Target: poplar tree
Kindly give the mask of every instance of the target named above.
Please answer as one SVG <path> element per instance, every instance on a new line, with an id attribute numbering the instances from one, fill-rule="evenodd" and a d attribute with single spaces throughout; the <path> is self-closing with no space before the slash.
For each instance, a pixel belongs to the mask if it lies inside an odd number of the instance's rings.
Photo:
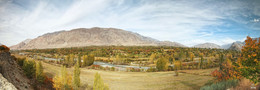
<path id="1" fill-rule="evenodd" d="M 44 79 L 43 67 L 41 61 L 37 63 L 36 66 L 36 80 L 41 83 L 43 83 Z"/>
<path id="2" fill-rule="evenodd" d="M 77 62 L 75 66 L 74 65 L 73 77 L 73 81 L 74 89 L 78 90 L 80 86 L 80 71 L 79 64 L 79 60 L 77 60 Z"/>
<path id="3" fill-rule="evenodd" d="M 108 86 L 104 84 L 104 83 L 100 75 L 101 74 L 96 73 L 95 76 L 93 87 L 93 90 L 109 90 Z"/>

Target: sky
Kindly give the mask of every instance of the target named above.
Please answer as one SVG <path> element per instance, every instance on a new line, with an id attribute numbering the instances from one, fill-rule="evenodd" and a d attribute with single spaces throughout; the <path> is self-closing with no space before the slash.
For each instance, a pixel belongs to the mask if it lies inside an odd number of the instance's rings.
<path id="1" fill-rule="evenodd" d="M 37 37 L 46 33 L 64 30 L 68 30 L 78 28 L 90 28 L 94 27 L 113 28 L 117 28 L 133 32 L 162 41 L 174 41 L 188 46 L 192 46 L 197 44 L 209 42 L 222 45 L 238 41 L 243 41 L 248 35 L 252 37 L 260 37 L 260 0 L 0 0 L 0 43 L 10 46 L 17 44 L 22 41 L 29 38 L 32 39 Z"/>

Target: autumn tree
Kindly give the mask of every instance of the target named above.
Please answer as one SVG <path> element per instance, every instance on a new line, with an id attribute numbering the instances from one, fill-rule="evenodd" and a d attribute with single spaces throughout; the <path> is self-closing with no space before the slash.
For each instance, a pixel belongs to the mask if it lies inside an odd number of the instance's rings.
<path id="1" fill-rule="evenodd" d="M 71 83 L 72 79 L 70 73 L 69 75 L 65 66 L 62 66 L 61 71 L 61 73 L 60 74 L 55 76 L 53 81 L 53 85 L 56 90 L 68 90 L 72 89 L 72 84 Z"/>
<path id="2" fill-rule="evenodd" d="M 25 73 L 28 78 L 33 78 L 35 75 L 36 70 L 36 66 L 35 61 L 31 60 L 30 61 L 27 57 L 26 60 L 24 60 L 22 68 L 23 69 Z"/>
<path id="3" fill-rule="evenodd" d="M 216 70 L 212 72 L 212 75 L 217 78 L 216 79 L 217 81 L 221 81 L 225 80 L 224 81 L 226 80 L 239 79 L 241 78 L 240 74 L 236 69 L 234 66 L 234 65 L 231 61 L 231 60 L 227 58 L 222 64 L 223 68 L 222 66 L 222 70 Z"/>
<path id="4" fill-rule="evenodd" d="M 191 51 L 189 55 L 191 62 L 192 60 L 192 68 L 194 68 L 194 57 L 195 57 L 193 53 Z"/>
<path id="5" fill-rule="evenodd" d="M 75 66 L 74 65 L 73 78 L 73 83 L 74 89 L 78 90 L 80 86 L 80 73 L 79 64 L 79 60 L 77 60 L 77 62 Z"/>
<path id="6" fill-rule="evenodd" d="M 68 62 L 69 66 L 70 66 L 74 65 L 74 61 L 75 55 L 74 54 L 70 54 L 69 64 Z"/>
<path id="7" fill-rule="evenodd" d="M 8 46 L 2 45 L 0 47 L 0 51 L 5 51 L 6 52 L 10 51 L 10 48 L 6 47 Z"/>
<path id="8" fill-rule="evenodd" d="M 116 57 L 113 61 L 114 63 L 119 64 L 120 64 L 122 59 L 120 55 L 116 55 Z"/>
<path id="9" fill-rule="evenodd" d="M 222 52 L 219 57 L 219 62 L 220 70 L 222 71 L 224 67 L 223 68 L 224 56 Z"/>
<path id="10" fill-rule="evenodd" d="M 87 55 L 83 55 L 83 61 L 82 66 L 85 67 L 87 63 L 86 64 L 88 56 Z"/>
<path id="11" fill-rule="evenodd" d="M 67 65 L 69 64 L 70 59 L 70 55 L 66 55 L 65 57 L 64 64 Z"/>
<path id="12" fill-rule="evenodd" d="M 88 55 L 86 63 L 87 67 L 88 66 L 92 65 L 94 62 L 95 58 L 93 54 L 89 54 L 91 55 Z"/>
<path id="13" fill-rule="evenodd" d="M 212 62 L 213 64 L 212 59 L 215 58 L 211 56 L 207 58 L 207 68 L 211 68 L 212 66 Z"/>
<path id="14" fill-rule="evenodd" d="M 104 84 L 104 83 L 100 75 L 101 74 L 96 73 L 95 75 L 93 87 L 93 90 L 109 90 L 108 86 Z"/>
<path id="15" fill-rule="evenodd" d="M 154 53 L 152 53 L 149 59 L 149 62 L 153 64 L 156 57 L 156 54 Z"/>
<path id="16" fill-rule="evenodd" d="M 174 70 L 177 77 L 178 75 L 178 70 L 182 69 L 181 68 L 181 63 L 182 65 L 181 61 L 175 61 L 174 64 Z"/>
<path id="17" fill-rule="evenodd" d="M 81 63 L 82 65 L 81 60 L 81 55 L 79 54 L 78 56 L 77 63 L 79 66 L 80 67 L 81 67 Z"/>
<path id="18" fill-rule="evenodd" d="M 200 69 L 202 69 L 204 64 L 204 62 L 203 53 L 200 53 L 200 64 L 199 62 Z"/>
<path id="19" fill-rule="evenodd" d="M 59 60 L 59 55 L 58 54 L 54 54 L 55 60 L 56 58 L 56 63 L 60 63 Z"/>
<path id="20" fill-rule="evenodd" d="M 157 60 L 156 67 L 158 70 L 159 71 L 166 71 L 168 68 L 168 59 L 165 57 L 161 57 Z"/>
<path id="21" fill-rule="evenodd" d="M 41 61 L 39 61 L 36 65 L 36 80 L 41 83 L 43 83 L 45 78 L 44 79 L 43 67 Z"/>
<path id="22" fill-rule="evenodd" d="M 260 82 L 260 60 L 259 62 L 260 58 L 260 38 L 253 39 L 250 37 L 248 35 L 246 41 L 245 39 L 245 44 L 242 49 L 241 59 L 238 60 L 237 65 L 236 65 L 240 72 L 242 76 L 246 78 L 255 83 L 255 84 Z"/>

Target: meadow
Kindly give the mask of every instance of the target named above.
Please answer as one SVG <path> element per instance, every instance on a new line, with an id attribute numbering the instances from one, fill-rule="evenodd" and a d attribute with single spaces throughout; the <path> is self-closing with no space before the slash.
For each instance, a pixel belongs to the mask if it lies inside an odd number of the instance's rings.
<path id="1" fill-rule="evenodd" d="M 205 75 L 200 75 L 185 73 L 179 73 L 179 76 L 175 76 L 175 72 L 174 71 L 160 72 L 124 72 L 110 71 L 98 70 L 83 68 L 81 68 L 81 72 L 80 77 L 82 86 L 80 87 L 83 89 L 87 87 L 85 86 L 93 86 L 94 78 L 95 73 L 97 72 L 101 74 L 101 76 L 106 84 L 108 85 L 111 90 L 152 90 L 150 89 L 156 90 L 160 89 L 167 90 L 171 90 L 175 89 L 176 90 L 196 90 L 198 89 L 210 80 L 214 79 L 209 74 Z M 52 77 L 57 74 L 59 74 L 61 67 L 46 63 L 43 63 L 44 68 L 44 72 L 50 77 Z M 203 70 L 201 71 L 209 73 L 213 71 L 215 69 L 206 69 L 208 70 Z M 71 68 L 68 68 L 68 72 L 72 75 L 73 70 L 72 66 Z M 193 72 L 199 72 L 202 70 L 193 70 Z"/>

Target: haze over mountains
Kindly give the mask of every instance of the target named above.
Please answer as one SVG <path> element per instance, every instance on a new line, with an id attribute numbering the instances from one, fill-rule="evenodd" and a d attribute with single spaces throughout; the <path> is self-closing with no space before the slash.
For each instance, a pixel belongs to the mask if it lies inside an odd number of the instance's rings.
<path id="1" fill-rule="evenodd" d="M 204 44 L 199 44 L 192 47 L 201 48 L 215 48 L 219 49 L 221 47 L 219 45 L 212 43 L 202 43 Z"/>
<path id="2" fill-rule="evenodd" d="M 183 45 L 175 42 L 165 41 L 159 41 L 152 38 L 143 36 L 137 33 L 135 33 L 119 29 L 111 28 L 100 28 L 97 27 L 93 28 L 88 28 L 90 29 L 82 28 L 75 29 L 68 31 L 61 31 L 50 33 L 45 34 L 34 39 L 29 39 L 22 42 L 16 45 L 12 46 L 11 45 L 11 49 L 33 49 L 58 48 L 73 47 L 94 46 L 108 46 L 112 45 L 121 46 L 121 45 L 126 46 L 167 46 L 186 47 Z"/>

